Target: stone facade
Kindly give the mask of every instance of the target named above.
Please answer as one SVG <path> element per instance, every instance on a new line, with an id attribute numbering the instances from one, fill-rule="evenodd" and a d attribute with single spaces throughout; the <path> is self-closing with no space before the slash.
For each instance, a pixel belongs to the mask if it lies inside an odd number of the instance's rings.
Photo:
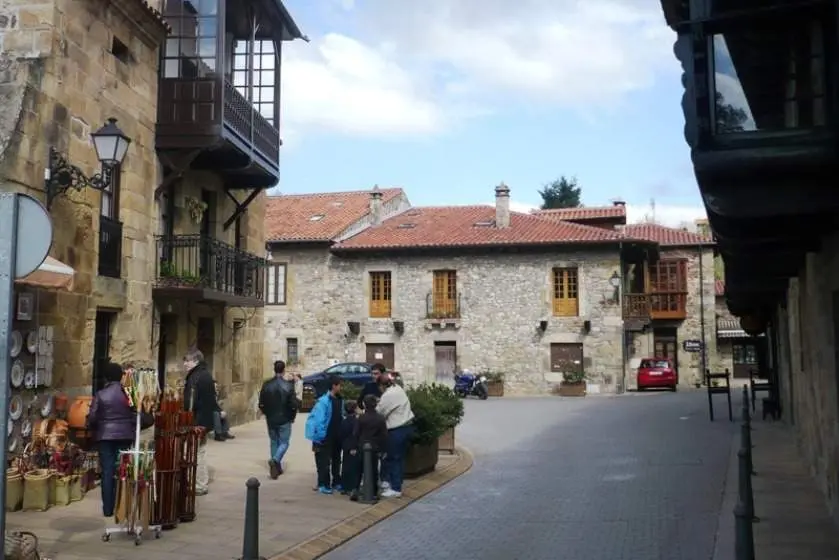
<path id="1" fill-rule="evenodd" d="M 686 319 L 678 321 L 655 320 L 646 332 L 633 335 L 631 354 L 634 358 L 631 362 L 633 369 L 641 358 L 652 356 L 654 352 L 654 329 L 659 328 L 676 328 L 679 375 L 679 384 L 687 387 L 702 381 L 703 377 L 701 365 L 702 357 L 701 353 L 688 353 L 683 350 L 682 342 L 686 340 L 702 340 L 702 311 L 704 307 L 704 324 L 707 368 L 713 369 L 718 368 L 720 358 L 717 350 L 716 329 L 716 306 L 713 249 L 704 247 L 701 252 L 702 264 L 702 294 L 700 298 L 700 253 L 698 248 L 680 249 L 663 247 L 660 255 L 662 259 L 678 258 L 687 259 L 687 284 Z M 635 381 L 634 376 L 629 376 L 630 388 L 634 388 Z"/>
<path id="2" fill-rule="evenodd" d="M 58 2 L 27 2 L 8 0 L 0 1 L 0 144 L 0 189 L 20 191 L 43 200 L 48 148 L 52 145 L 90 176 L 100 167 L 88 135 L 111 117 L 118 118 L 121 129 L 133 140 L 122 168 L 120 219 L 123 223 L 122 280 L 97 276 L 100 203 L 100 194 L 91 189 L 70 193 L 53 204 L 54 241 L 50 254 L 77 270 L 73 292 L 40 291 L 38 296 L 39 322 L 55 326 L 54 384 L 72 393 L 90 390 L 96 309 L 104 307 L 120 311 L 113 328 L 112 357 L 117 360 L 148 361 L 152 356 L 152 328 L 151 281 L 154 254 L 149 250 L 157 215 L 151 195 L 157 176 L 157 161 L 154 149 L 157 91 L 158 43 L 165 37 L 165 30 L 148 12 L 125 8 L 122 1 Z M 119 59 L 111 51 L 115 38 L 127 48 L 131 57 Z"/>
<path id="3" fill-rule="evenodd" d="M 318 371 L 334 361 L 366 361 L 366 344 L 394 344 L 395 366 L 409 382 L 435 381 L 434 341 L 456 342 L 458 368 L 504 372 L 508 390 L 514 393 L 545 394 L 561 380 L 561 373 L 551 372 L 550 343 L 582 343 L 585 367 L 594 391 L 613 392 L 624 371 L 622 347 L 623 325 L 620 306 L 611 301 L 614 290 L 608 280 L 621 267 L 617 247 L 611 250 L 558 253 L 429 257 L 411 256 L 343 258 L 321 249 L 273 249 L 272 262 L 287 262 L 287 305 L 270 307 L 266 314 L 266 349 L 273 359 L 286 359 L 286 339 L 296 338 L 303 371 Z M 426 299 L 432 288 L 432 271 L 441 269 L 456 270 L 461 300 L 461 319 L 445 321 L 449 326 L 426 319 Z M 553 267 L 579 267 L 579 316 L 571 318 L 551 316 L 551 272 Z M 390 271 L 392 283 L 392 319 L 369 318 L 369 275 L 371 271 Z M 347 321 L 360 322 L 359 336 L 348 335 Z M 400 335 L 394 331 L 393 320 L 404 321 L 404 332 Z M 549 322 L 544 334 L 539 329 L 541 319 Z M 585 320 L 592 322 L 590 332 L 584 330 Z"/>

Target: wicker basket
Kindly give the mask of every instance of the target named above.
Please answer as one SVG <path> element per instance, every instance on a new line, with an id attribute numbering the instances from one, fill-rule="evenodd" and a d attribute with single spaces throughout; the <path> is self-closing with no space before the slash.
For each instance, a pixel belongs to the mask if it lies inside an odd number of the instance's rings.
<path id="1" fill-rule="evenodd" d="M 82 479 L 79 474 L 75 474 L 70 477 L 70 484 L 69 488 L 70 500 L 72 502 L 80 501 L 84 498 L 85 492 L 82 487 Z"/>
<path id="2" fill-rule="evenodd" d="M 38 539 L 35 534 L 27 531 L 7 531 L 5 535 L 4 550 L 5 560 L 40 560 L 40 556 L 38 552 Z"/>
<path id="3" fill-rule="evenodd" d="M 39 469 L 28 472 L 24 476 L 23 509 L 27 511 L 45 511 L 49 509 L 50 487 L 51 472 L 45 469 Z"/>
<path id="4" fill-rule="evenodd" d="M 7 469 L 6 474 L 6 502 L 5 506 L 7 511 L 13 512 L 21 509 L 23 502 L 24 486 L 23 477 L 17 469 Z"/>
<path id="5" fill-rule="evenodd" d="M 58 506 L 66 506 L 72 501 L 71 496 L 71 490 L 72 478 L 69 476 L 55 476 L 51 485 L 53 497 L 51 501 L 52 504 Z"/>

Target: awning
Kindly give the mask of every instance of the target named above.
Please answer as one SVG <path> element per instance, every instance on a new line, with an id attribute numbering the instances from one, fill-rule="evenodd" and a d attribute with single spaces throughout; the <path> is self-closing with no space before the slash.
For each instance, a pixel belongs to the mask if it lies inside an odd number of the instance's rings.
<path id="1" fill-rule="evenodd" d="M 43 263 L 36 270 L 25 277 L 15 281 L 19 284 L 42 288 L 72 290 L 75 272 L 73 268 L 51 257 L 47 256 Z"/>
<path id="2" fill-rule="evenodd" d="M 720 339 L 743 338 L 753 338 L 743 330 L 738 319 L 718 318 L 717 321 L 717 338 Z M 762 334 L 758 336 L 763 336 Z"/>

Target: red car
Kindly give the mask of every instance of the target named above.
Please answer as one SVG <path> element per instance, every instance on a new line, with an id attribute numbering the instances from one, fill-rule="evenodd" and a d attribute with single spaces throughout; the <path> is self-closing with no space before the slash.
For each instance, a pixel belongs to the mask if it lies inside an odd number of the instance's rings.
<path id="1" fill-rule="evenodd" d="M 637 372 L 637 387 L 638 391 L 642 391 L 648 388 L 668 388 L 672 391 L 677 391 L 678 375 L 671 359 L 659 358 L 642 359 Z"/>

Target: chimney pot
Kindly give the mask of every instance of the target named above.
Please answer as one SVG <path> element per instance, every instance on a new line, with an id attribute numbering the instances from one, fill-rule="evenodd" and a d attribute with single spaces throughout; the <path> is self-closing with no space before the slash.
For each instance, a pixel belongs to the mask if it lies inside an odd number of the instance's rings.
<path id="1" fill-rule="evenodd" d="M 377 184 L 375 185 L 370 193 L 369 209 L 370 217 L 370 224 L 373 226 L 377 226 L 381 224 L 382 218 L 382 193 Z"/>
<path id="2" fill-rule="evenodd" d="M 510 226 L 510 189 L 503 181 L 495 188 L 496 200 L 496 217 L 495 222 L 496 228 L 502 229 Z"/>

